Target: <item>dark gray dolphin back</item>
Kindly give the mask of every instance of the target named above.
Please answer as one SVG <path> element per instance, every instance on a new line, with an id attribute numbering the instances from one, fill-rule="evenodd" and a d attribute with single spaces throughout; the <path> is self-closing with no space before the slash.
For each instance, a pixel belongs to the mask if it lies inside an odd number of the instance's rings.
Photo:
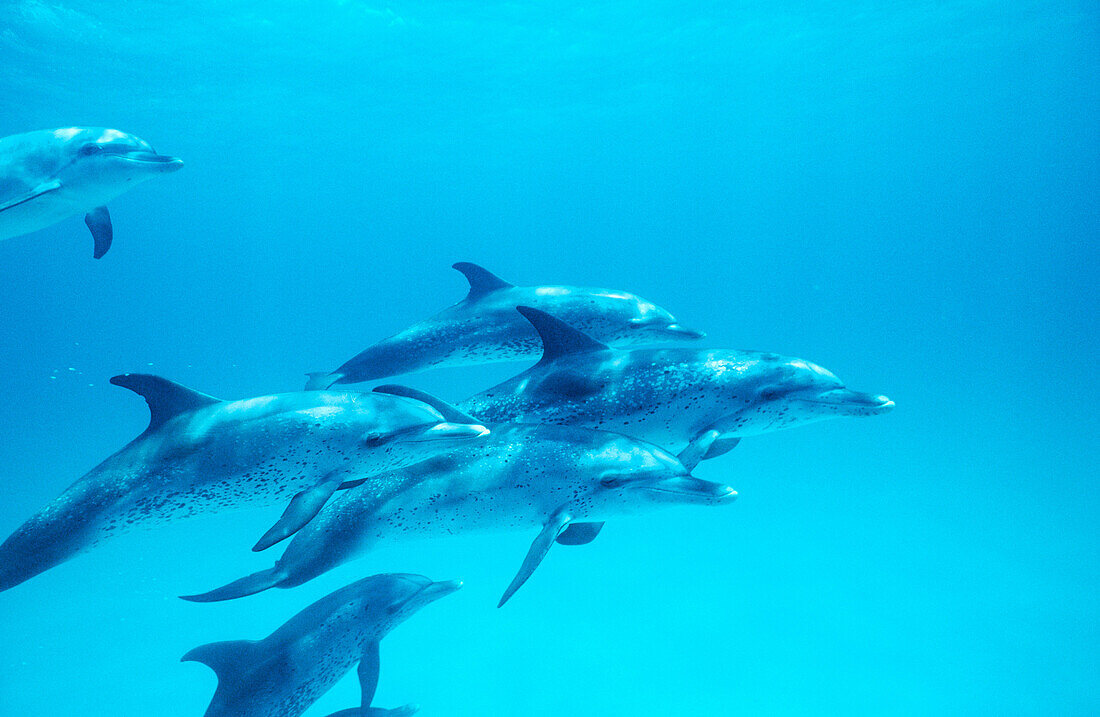
<path id="1" fill-rule="evenodd" d="M 123 374 L 111 378 L 110 383 L 133 391 L 144 398 L 150 410 L 150 423 L 146 431 L 152 431 L 178 415 L 222 402 L 220 399 L 198 392 L 159 376 L 144 374 Z"/>
<path id="2" fill-rule="evenodd" d="M 557 318 L 543 311 L 527 306 L 518 306 L 517 311 L 532 324 L 542 341 L 543 353 L 539 363 L 544 364 L 570 354 L 607 350 L 611 348 Z"/>
<path id="3" fill-rule="evenodd" d="M 466 300 L 476 300 L 496 290 L 510 288 L 514 285 L 501 279 L 482 267 L 468 262 L 459 262 L 452 265 L 453 268 L 461 272 L 466 277 L 470 284 L 470 289 Z"/>

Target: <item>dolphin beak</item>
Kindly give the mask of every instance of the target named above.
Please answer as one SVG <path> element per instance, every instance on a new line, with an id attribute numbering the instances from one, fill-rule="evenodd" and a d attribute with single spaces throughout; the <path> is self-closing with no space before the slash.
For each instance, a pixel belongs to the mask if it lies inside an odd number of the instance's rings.
<path id="1" fill-rule="evenodd" d="M 170 173 L 182 169 L 184 162 L 180 159 L 172 156 L 164 155 L 160 155 L 155 152 L 143 151 L 134 151 L 122 155 L 124 159 L 131 162 L 145 164 L 156 168 L 163 173 Z"/>
<path id="2" fill-rule="evenodd" d="M 441 422 L 416 435 L 398 439 L 402 442 L 418 443 L 451 440 L 464 440 L 483 437 L 491 433 L 487 427 L 477 424 L 466 424 L 446 422 Z"/>
<path id="3" fill-rule="evenodd" d="M 672 502 L 713 503 L 731 501 L 737 498 L 737 492 L 729 486 L 699 479 L 689 475 L 685 475 L 658 480 L 644 487 L 645 490 L 659 494 Z"/>
<path id="4" fill-rule="evenodd" d="M 673 334 L 679 338 L 695 340 L 705 338 L 705 332 L 700 331 L 683 326 L 677 323 L 666 325 L 665 331 Z"/>
<path id="5" fill-rule="evenodd" d="M 459 580 L 449 580 L 451 581 L 432 582 L 420 591 L 420 596 L 428 598 L 430 602 L 451 594 L 460 589 L 463 585 L 463 581 Z"/>
<path id="6" fill-rule="evenodd" d="M 809 402 L 833 406 L 839 409 L 841 413 L 854 416 L 877 415 L 889 412 L 895 407 L 895 402 L 883 395 L 875 395 L 843 388 L 823 392 Z"/>

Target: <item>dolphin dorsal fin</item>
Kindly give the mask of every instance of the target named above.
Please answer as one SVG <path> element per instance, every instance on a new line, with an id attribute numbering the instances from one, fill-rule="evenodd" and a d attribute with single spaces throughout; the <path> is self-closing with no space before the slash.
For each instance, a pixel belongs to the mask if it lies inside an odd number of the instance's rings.
<path id="1" fill-rule="evenodd" d="M 261 661 L 262 652 L 261 647 L 262 641 L 234 640 L 205 644 L 191 650 L 181 658 L 181 662 L 197 662 L 207 665 L 217 674 L 219 687 L 239 681 L 237 676 Z"/>
<path id="2" fill-rule="evenodd" d="M 459 262 L 452 265 L 453 268 L 461 272 L 466 277 L 470 284 L 470 288 L 467 299 L 473 301 L 497 290 L 513 287 L 514 285 L 503 280 L 482 267 L 468 262 Z"/>
<path id="3" fill-rule="evenodd" d="M 411 387 L 395 384 L 388 384 L 375 387 L 374 392 L 408 398 L 425 403 L 438 411 L 446 421 L 455 423 L 468 424 L 480 424 L 481 421 L 461 411 L 454 406 L 430 394 Z"/>
<path id="4" fill-rule="evenodd" d="M 131 390 L 140 395 L 146 400 L 150 410 L 150 422 L 147 431 L 154 430 L 178 415 L 221 402 L 220 399 L 198 392 L 159 376 L 144 374 L 123 374 L 110 378 L 111 383 Z"/>
<path id="5" fill-rule="evenodd" d="M 526 306 L 518 306 L 517 310 L 530 322 L 539 335 L 543 345 L 543 353 L 540 363 L 552 361 L 562 356 L 572 354 L 608 350 L 610 347 L 594 339 L 557 318 L 540 310 Z"/>

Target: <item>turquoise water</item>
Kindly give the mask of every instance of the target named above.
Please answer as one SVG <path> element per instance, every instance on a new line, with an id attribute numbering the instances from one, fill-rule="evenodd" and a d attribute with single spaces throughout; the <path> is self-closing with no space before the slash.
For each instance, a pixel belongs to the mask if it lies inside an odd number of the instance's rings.
<path id="1" fill-rule="evenodd" d="M 79 124 L 119 127 L 186 161 L 185 170 L 143 185 L 111 203 L 116 243 L 100 262 L 79 218 L 0 244 L 0 535 L 146 427 L 144 402 L 106 382 L 121 371 L 155 372 L 220 397 L 238 398 L 301 388 L 304 372 L 332 368 L 373 342 L 463 297 L 466 284 L 449 264 L 474 260 L 513 282 L 607 286 L 634 291 L 708 332 L 707 345 L 799 355 L 832 369 L 853 388 L 890 395 L 899 407 L 887 416 L 833 421 L 750 439 L 694 473 L 735 486 L 740 499 L 725 509 L 679 508 L 612 522 L 590 546 L 556 550 L 505 609 L 494 608 L 534 535 L 511 532 L 387 546 L 301 587 L 208 606 L 177 600 L 271 563 L 247 550 L 279 510 L 216 516 L 121 538 L 0 595 L 0 715 L 202 715 L 216 684 L 213 672 L 178 657 L 202 642 L 263 637 L 312 601 L 366 574 L 393 570 L 467 581 L 461 592 L 426 608 L 384 640 L 378 706 L 420 702 L 423 715 L 1094 714 L 1100 709 L 1097 286 L 1100 262 L 1100 12 L 1092 2 L 692 3 L 104 3 L 24 1 L 0 4 L 0 135 Z M 402 380 L 456 401 L 524 368 L 514 363 L 425 373 Z M 357 704 L 359 687 L 353 672 L 306 714 L 317 717 Z"/>

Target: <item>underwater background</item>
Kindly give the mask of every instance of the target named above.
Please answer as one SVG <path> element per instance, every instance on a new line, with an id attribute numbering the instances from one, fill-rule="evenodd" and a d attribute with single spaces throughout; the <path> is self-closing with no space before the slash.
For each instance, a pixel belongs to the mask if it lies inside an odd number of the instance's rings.
<path id="1" fill-rule="evenodd" d="M 370 344 L 464 297 L 467 284 L 449 265 L 473 260 L 515 284 L 575 284 L 632 290 L 708 333 L 705 346 L 775 351 L 823 364 L 854 389 L 889 395 L 898 408 L 885 417 L 836 420 L 750 439 L 695 472 L 740 491 L 732 507 L 677 508 L 614 521 L 590 547 L 556 550 L 505 609 L 494 608 L 535 531 L 388 545 L 300 587 L 207 606 L 178 600 L 272 563 L 248 550 L 279 509 L 218 515 L 119 538 L 0 595 L 0 715 L 202 715 L 217 683 L 210 669 L 178 658 L 206 641 L 263 637 L 312 601 L 364 575 L 392 570 L 467 581 L 461 592 L 426 609 L 384 640 L 378 705 L 418 702 L 427 715 L 1094 714 L 1100 711 L 1100 445 L 1097 296 L 1100 264 L 1100 7 L 1093 2 L 916 2 L 600 3 L 126 2 L 22 0 L 0 3 L 0 135 L 76 124 L 119 127 L 186 161 L 186 169 L 114 199 L 115 248 L 98 262 L 79 217 L 0 245 L 0 535 L 6 533 L 146 427 L 145 403 L 106 381 L 122 371 L 153 372 L 223 398 L 301 389 L 305 372 L 331 369 Z M 457 401 L 523 369 L 518 363 L 401 376 L 400 381 Z M 306 714 L 317 717 L 358 704 L 359 684 L 351 673 Z"/>

